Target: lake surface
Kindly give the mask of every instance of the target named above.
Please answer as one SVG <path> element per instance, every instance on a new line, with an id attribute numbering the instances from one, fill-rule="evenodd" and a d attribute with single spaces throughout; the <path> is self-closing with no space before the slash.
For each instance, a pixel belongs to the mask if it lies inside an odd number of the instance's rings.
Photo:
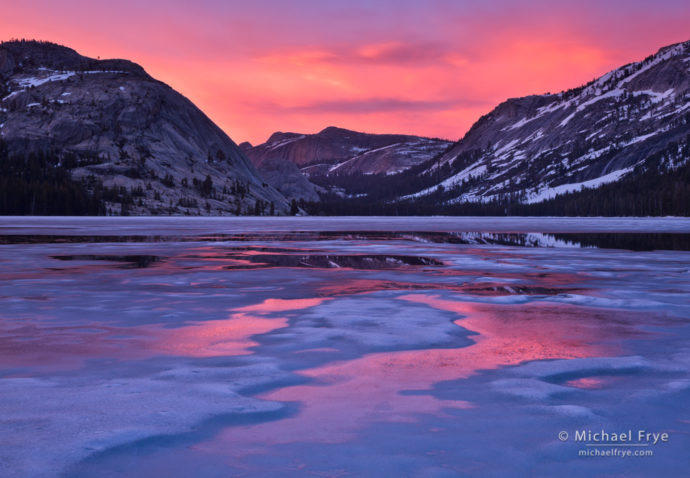
<path id="1" fill-rule="evenodd" d="M 690 219 L 675 218 L 4 218 L 0 227 L 0 476 L 52 477 L 399 476 L 687 476 L 690 415 Z"/>

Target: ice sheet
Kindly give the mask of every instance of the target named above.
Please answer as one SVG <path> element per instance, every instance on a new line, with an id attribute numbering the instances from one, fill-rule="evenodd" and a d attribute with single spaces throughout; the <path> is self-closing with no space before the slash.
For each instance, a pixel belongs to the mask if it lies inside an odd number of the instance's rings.
<path id="1" fill-rule="evenodd" d="M 350 235 L 289 237 L 260 236 L 244 241 L 203 241 L 122 242 L 80 238 L 76 242 L 6 243 L 0 246 L 0 470 L 1 476 L 340 476 L 447 476 L 566 475 L 684 476 L 690 423 L 686 404 L 690 395 L 690 251 L 639 251 L 566 247 L 542 235 L 528 236 L 545 247 L 517 247 L 474 234 L 436 241 L 436 235 Z M 577 456 L 585 444 L 559 440 L 558 433 L 584 429 L 617 431 L 642 429 L 670 433 L 671 441 L 654 447 L 655 456 L 623 459 Z M 23 231 L 82 235 L 100 223 L 98 234 L 149 235 L 152 225 L 139 218 L 124 220 L 2 219 Z M 302 218 L 291 221 L 161 220 L 156 227 L 173 235 L 315 228 L 316 224 Z M 684 229 L 683 220 L 587 222 L 579 228 Z M 325 229 L 392 230 L 405 222 L 337 221 L 325 220 Z M 414 220 L 402 231 L 460 227 L 453 218 Z M 370 257 L 407 257 L 408 261 L 385 268 L 360 266 Z M 330 267 L 324 259 L 301 264 L 293 257 L 338 257 L 344 267 Z M 538 230 L 539 222 L 524 219 L 495 226 Z M 291 259 L 251 262 L 250 258 L 269 255 Z M 558 220 L 547 227 L 576 228 L 576 224 Z"/>
<path id="2" fill-rule="evenodd" d="M 560 232 L 663 232 L 690 233 L 690 218 L 672 217 L 655 217 L 643 218 L 627 217 L 605 218 L 589 217 L 585 218 L 569 217 L 446 217 L 442 216 L 424 217 L 387 217 L 258 217 L 107 217 L 0 217 L 0 234 L 54 234 L 99 236 L 112 235 L 177 235 L 223 234 L 280 231 L 436 231 L 469 232 L 539 232 L 543 233 Z"/>

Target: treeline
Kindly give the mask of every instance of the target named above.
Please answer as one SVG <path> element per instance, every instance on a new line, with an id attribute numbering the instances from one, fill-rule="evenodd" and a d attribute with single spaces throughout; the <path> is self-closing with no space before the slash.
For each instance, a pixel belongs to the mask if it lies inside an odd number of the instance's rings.
<path id="1" fill-rule="evenodd" d="M 37 152 L 24 155 L 9 155 L 6 144 L 0 140 L 0 214 L 5 215 L 102 215 L 106 213 L 100 189 L 95 184 L 90 188 L 86 183 L 72 180 L 69 171 L 56 156 L 45 152 Z"/>
<path id="2" fill-rule="evenodd" d="M 595 189 L 586 189 L 558 196 L 550 200 L 533 204 L 521 204 L 516 197 L 508 196 L 494 201 L 451 204 L 442 204 L 447 197 L 447 192 L 441 189 L 432 194 L 406 201 L 374 200 L 364 197 L 345 197 L 332 193 L 323 195 L 320 202 L 302 204 L 303 208 L 311 215 L 388 215 L 413 216 L 420 215 L 499 216 L 509 215 L 520 216 L 690 216 L 690 161 L 675 169 L 656 169 L 658 164 L 638 168 L 618 182 L 607 184 Z"/>
<path id="3" fill-rule="evenodd" d="M 440 156 L 397 175 L 362 175 L 324 178 L 323 183 L 329 182 L 337 187 L 321 197 L 321 201 L 301 206 L 309 213 L 315 215 L 449 215 L 580 216 L 690 216 L 690 133 L 679 140 L 669 142 L 664 149 L 654 152 L 623 179 L 594 189 L 584 189 L 561 195 L 549 200 L 533 204 L 524 204 L 525 193 L 508 178 L 508 191 L 487 202 L 453 202 L 463 194 L 470 192 L 485 179 L 482 175 L 468 178 L 451 188 L 437 187 L 429 194 L 404 200 L 398 198 L 438 184 L 440 179 L 450 176 L 476 162 L 487 151 L 483 150 L 465 151 L 452 161 L 440 167 L 431 168 Z M 538 157 L 524 171 L 530 184 L 554 158 Z"/>
<path id="4" fill-rule="evenodd" d="M 508 213 L 514 215 L 598 216 L 690 216 L 690 162 L 676 169 L 659 173 L 650 169 L 640 168 L 617 182 L 604 185 L 596 189 L 587 189 L 562 195 L 548 201 L 529 205 L 517 204 L 509 206 Z"/>
<path id="5" fill-rule="evenodd" d="M 373 201 L 366 198 L 348 198 L 333 194 L 321 195 L 321 202 L 300 202 L 300 206 L 310 215 L 357 216 L 413 216 L 446 215 L 487 216 L 506 215 L 508 203 L 504 201 L 495 201 L 483 203 L 462 203 L 454 205 L 439 205 L 438 196 L 434 194 L 413 200 L 395 202 L 387 201 Z"/>
<path id="6" fill-rule="evenodd" d="M 558 196 L 550 200 L 534 204 L 523 204 L 519 195 L 505 195 L 490 202 L 448 203 L 465 190 L 470 190 L 480 178 L 474 178 L 452 189 L 437 188 L 432 194 L 403 201 L 392 199 L 418 189 L 421 182 L 426 187 L 435 183 L 428 175 L 403 174 L 385 177 L 377 176 L 344 176 L 336 179 L 349 195 L 332 192 L 321 196 L 320 202 L 292 201 L 290 214 L 295 215 L 301 209 L 312 215 L 362 215 L 421 216 L 425 215 L 494 216 L 512 215 L 523 216 L 690 216 L 690 162 L 674 167 L 690 155 L 690 142 L 687 137 L 682 143 L 676 143 L 650 157 L 622 180 L 593 189 L 585 189 Z M 4 142 L 0 139 L 0 215 L 83 215 L 128 214 L 131 207 L 142 202 L 148 195 L 160 203 L 161 197 L 158 191 L 147 192 L 142 186 L 127 188 L 120 186 L 104 187 L 101 182 L 93 178 L 77 181 L 71 179 L 70 170 L 77 166 L 94 162 L 94 158 L 44 152 L 10 155 Z M 190 186 L 184 178 L 181 185 L 197 189 L 203 197 L 225 200 L 227 194 L 234 194 L 236 215 L 275 215 L 275 204 L 259 201 L 244 211 L 239 201 L 247 192 L 242 184 L 233 184 L 230 188 L 224 187 L 221 195 L 208 175 L 204 180 L 193 178 Z M 466 167 L 482 151 L 474 151 L 462 154 L 457 165 L 447 166 L 453 169 Z M 205 207 L 192 200 L 181 199 L 177 206 L 189 208 Z M 172 176 L 161 179 L 164 185 L 173 185 Z M 212 211 L 208 201 L 205 206 L 207 214 Z M 175 205 L 170 204 L 168 213 L 172 213 Z M 436 171 L 442 177 L 449 171 Z"/>
<path id="7" fill-rule="evenodd" d="M 77 167 L 98 163 L 98 157 L 88 153 L 38 151 L 27 153 L 9 153 L 6 143 L 0 139 L 0 215 L 75 215 L 116 215 L 127 216 L 148 205 L 151 213 L 164 215 L 175 214 L 212 214 L 211 200 L 224 202 L 227 206 L 222 212 L 238 215 L 276 215 L 276 203 L 257 199 L 252 203 L 248 200 L 242 202 L 250 194 L 248 182 L 243 182 L 236 179 L 222 188 L 214 186 L 212 178 L 208 175 L 204 178 L 182 178 L 178 188 L 187 188 L 198 193 L 202 199 L 201 203 L 194 197 L 185 196 L 165 202 L 161 190 L 155 188 L 151 181 L 145 182 L 142 178 L 158 179 L 152 171 L 150 178 L 144 170 L 138 172 L 136 178 L 141 180 L 138 184 L 127 186 L 117 184 L 105 186 L 102 180 L 91 175 L 81 180 L 72 179 L 71 171 Z M 168 174 L 159 180 L 165 187 L 177 187 L 172 176 Z M 293 207 L 293 215 L 299 211 L 296 203 Z M 132 169 L 125 174 L 132 179 Z"/>

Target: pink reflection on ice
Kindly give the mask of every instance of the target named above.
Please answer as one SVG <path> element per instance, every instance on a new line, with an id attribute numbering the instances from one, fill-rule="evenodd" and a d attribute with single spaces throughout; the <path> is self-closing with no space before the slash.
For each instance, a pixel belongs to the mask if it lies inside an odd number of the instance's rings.
<path id="1" fill-rule="evenodd" d="M 437 382 L 466 378 L 482 370 L 497 368 L 534 360 L 579 358 L 614 355 L 621 351 L 610 343 L 614 340 L 635 334 L 633 327 L 623 320 L 616 324 L 617 316 L 631 317 L 629 313 L 592 309 L 570 305 L 542 303 L 511 305 L 483 304 L 448 300 L 431 295 L 414 294 L 400 297 L 400 300 L 425 304 L 436 309 L 455 312 L 460 316 L 455 323 L 480 334 L 471 337 L 476 343 L 467 347 L 448 349 L 432 349 L 377 353 L 349 361 L 334 363 L 301 372 L 304 376 L 315 379 L 318 383 L 284 388 L 259 396 L 268 400 L 301 402 L 303 408 L 298 416 L 274 422 L 228 429 L 212 441 L 199 446 L 201 451 L 229 453 L 237 457 L 252 453 L 259 446 L 284 443 L 303 442 L 337 443 L 353 439 L 360 430 L 375 422 L 403 422 L 416 421 L 418 414 L 445 415 L 444 409 L 457 408 L 466 409 L 482 405 L 460 401 L 442 400 L 426 394 L 400 394 L 405 390 L 428 390 Z"/>
<path id="2" fill-rule="evenodd" d="M 244 355 L 252 353 L 250 348 L 259 344 L 251 340 L 251 336 L 268 333 L 273 330 L 289 326 L 286 318 L 267 318 L 253 316 L 246 313 L 265 314 L 298 310 L 316 306 L 324 302 L 325 298 L 301 299 L 279 299 L 269 298 L 258 304 L 232 309 L 238 312 L 232 315 L 230 319 L 218 321 L 206 321 L 179 328 L 166 330 L 159 332 L 157 339 L 151 348 L 160 352 L 171 353 L 175 355 L 201 357 L 235 355 Z"/>
<path id="3" fill-rule="evenodd" d="M 61 327 L 41 327 L 31 324 L 20 328 L 0 330 L 0 368 L 33 367 L 45 370 L 68 370 L 82 367 L 85 360 L 99 358 L 122 360 L 139 360 L 162 355 L 197 357 L 244 355 L 252 353 L 251 348 L 257 344 L 250 337 L 287 326 L 287 319 L 254 317 L 246 314 L 232 314 L 228 319 L 197 322 L 174 328 L 167 328 L 162 325 L 152 325 L 128 327 L 107 327 L 100 325 L 92 325 Z"/>
<path id="4" fill-rule="evenodd" d="M 611 346 L 603 346 L 602 341 L 606 335 L 626 335 L 633 332 L 627 327 L 606 322 L 618 313 L 562 304 L 543 302 L 514 305 L 498 305 L 446 300 L 435 296 L 417 294 L 399 297 L 400 299 L 424 304 L 437 309 L 454 312 L 463 317 L 455 323 L 480 335 L 473 338 L 477 344 L 457 351 L 462 354 L 462 368 L 468 373 L 483 369 L 493 369 L 499 366 L 512 365 L 533 360 L 580 358 L 600 355 L 611 351 Z"/>
<path id="5" fill-rule="evenodd" d="M 148 346 L 148 350 L 161 354 L 167 354 L 192 357 L 232 356 L 245 355 L 252 353 L 250 348 L 259 344 L 251 339 L 252 336 L 265 333 L 288 326 L 286 318 L 271 319 L 255 317 L 244 314 L 233 314 L 228 320 L 205 321 L 178 328 L 159 330 L 155 333 L 152 343 Z"/>
<path id="6" fill-rule="evenodd" d="M 499 274 L 466 270 L 453 270 L 443 269 L 427 272 L 434 275 L 458 277 L 458 283 L 436 282 L 432 281 L 422 282 L 411 282 L 391 280 L 350 278 L 344 278 L 336 282 L 330 282 L 319 287 L 319 293 L 329 296 L 344 296 L 358 294 L 367 294 L 373 292 L 391 290 L 406 291 L 425 291 L 440 290 L 475 296 L 538 295 L 555 295 L 565 293 L 579 293 L 583 290 L 580 278 L 576 275 L 563 273 L 503 273 Z M 473 280 L 479 275 L 486 279 L 480 282 Z M 496 280 L 489 281 L 485 278 L 491 278 Z"/>
<path id="7" fill-rule="evenodd" d="M 313 298 L 291 299 L 279 299 L 269 298 L 258 304 L 243 307 L 234 309 L 241 312 L 253 312 L 266 314 L 274 312 L 281 312 L 305 309 L 319 305 L 329 299 L 323 298 Z"/>
<path id="8" fill-rule="evenodd" d="M 178 327 L 167 327 L 163 324 L 136 326 L 106 326 L 97 323 L 74 326 L 45 326 L 45 318 L 11 320 L 5 317 L 0 323 L 0 368 L 35 367 L 44 370 L 68 370 L 81 368 L 86 360 L 96 358 L 106 358 L 122 360 L 136 360 L 165 355 L 194 357 L 229 356 L 253 354 L 251 348 L 258 344 L 251 337 L 288 326 L 287 317 L 263 317 L 264 314 L 302 309 L 315 306 L 328 299 L 318 298 L 292 300 L 268 299 L 261 303 L 231 310 L 228 318 L 185 323 Z"/>
<path id="9" fill-rule="evenodd" d="M 570 380 L 564 383 L 564 385 L 582 389 L 600 389 L 605 387 L 608 383 L 613 380 L 609 377 L 606 378 L 602 377 L 584 377 L 576 379 Z"/>

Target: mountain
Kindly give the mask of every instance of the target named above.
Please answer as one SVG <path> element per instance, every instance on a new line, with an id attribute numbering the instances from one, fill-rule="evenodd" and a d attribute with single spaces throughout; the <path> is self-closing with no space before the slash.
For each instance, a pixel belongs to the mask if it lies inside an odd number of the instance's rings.
<path id="1" fill-rule="evenodd" d="M 253 163 L 264 180 L 287 198 L 293 200 L 314 202 L 320 200 L 319 193 L 324 191 L 324 189 L 310 182 L 307 178 L 294 163 L 288 160 L 277 157 L 266 156 Z M 252 144 L 245 142 L 239 145 L 240 148 L 247 156 L 252 157 Z"/>
<path id="2" fill-rule="evenodd" d="M 339 178 L 333 181 L 347 193 L 323 198 L 322 206 L 312 208 L 313 213 L 401 214 L 534 213 L 569 214 L 685 214 L 677 204 L 689 194 L 687 182 L 690 154 L 690 41 L 665 47 L 642 61 L 626 65 L 580 87 L 554 94 L 536 95 L 506 100 L 476 122 L 462 139 L 437 156 L 397 174 L 378 174 L 351 180 Z M 659 188 L 655 190 L 638 189 L 643 186 Z M 635 203 L 649 205 L 636 210 Z"/>
<path id="3" fill-rule="evenodd" d="M 284 214 L 296 211 L 296 202 L 313 214 L 686 214 L 681 205 L 690 203 L 690 41 L 666 47 L 642 61 L 623 66 L 583 86 L 555 94 L 536 95 L 506 100 L 482 118 L 456 143 L 414 136 L 365 134 L 331 126 L 316 134 L 275 133 L 262 145 L 242 144 L 240 149 L 191 102 L 128 60 L 92 60 L 64 47 L 48 43 L 19 41 L 0 44 L 0 213 L 58 214 L 67 212 L 85 214 Z"/>
<path id="4" fill-rule="evenodd" d="M 265 143 L 248 149 L 247 154 L 254 164 L 258 166 L 269 160 L 286 160 L 298 166 L 307 177 L 323 176 L 369 174 L 395 174 L 425 161 L 448 148 L 451 143 L 447 141 L 406 135 L 382 134 L 368 134 L 335 127 L 328 127 L 316 134 L 274 133 Z"/>
<path id="5" fill-rule="evenodd" d="M 690 125 L 690 41 L 663 48 L 643 61 L 623 66 L 581 87 L 559 93 L 509 99 L 475 123 L 465 136 L 418 176 L 427 178 L 428 185 L 402 197 L 407 198 L 433 195 L 442 190 L 444 203 L 494 200 L 509 196 L 523 203 L 537 203 L 561 194 L 617 181 L 654 159 L 658 162 L 653 168 L 676 168 L 688 160 L 687 152 L 683 154 L 683 144 L 687 148 Z"/>
<path id="6" fill-rule="evenodd" d="M 31 41 L 12 41 L 0 44 L 0 157 L 2 165 L 0 208 L 6 213 L 53 213 L 76 212 L 70 208 L 85 201 L 98 201 L 99 213 L 224 215 L 263 213 L 286 214 L 289 210 L 287 199 L 260 178 L 255 168 L 233 141 L 192 103 L 167 85 L 150 77 L 141 66 L 125 60 L 97 60 L 85 57 L 68 48 L 51 43 Z M 65 211 L 55 204 L 63 202 L 73 205 Z M 46 197 L 46 190 L 59 196 L 57 200 Z"/>
<path id="7" fill-rule="evenodd" d="M 255 146 L 245 143 L 240 146 L 268 183 L 290 199 L 311 202 L 320 202 L 320 195 L 328 191 L 337 191 L 338 196 L 343 196 L 341 185 L 342 181 L 354 180 L 363 175 L 394 175 L 424 162 L 446 150 L 452 143 L 447 141 L 407 135 L 381 134 L 368 134 L 335 127 L 329 127 L 315 134 L 304 134 L 285 132 L 275 132 L 265 143 Z"/>

